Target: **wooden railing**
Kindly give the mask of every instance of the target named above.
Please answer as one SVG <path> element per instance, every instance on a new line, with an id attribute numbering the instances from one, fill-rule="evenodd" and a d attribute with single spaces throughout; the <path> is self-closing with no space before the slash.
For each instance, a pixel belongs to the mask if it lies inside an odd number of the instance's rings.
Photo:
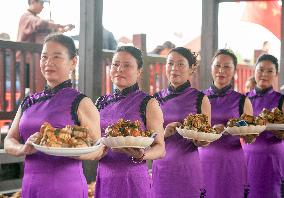
<path id="1" fill-rule="evenodd" d="M 255 67 L 242 64 L 238 64 L 237 67 L 237 71 L 235 75 L 234 86 L 235 84 L 235 90 L 236 90 L 241 93 L 245 93 L 245 83 L 248 78 L 254 75 L 254 68 Z"/>
<path id="2" fill-rule="evenodd" d="M 32 93 L 42 89 L 44 84 L 44 80 L 40 73 L 39 61 L 40 55 L 42 49 L 42 45 L 36 44 L 25 43 L 6 41 L 0 41 L 0 120 L 7 119 L 11 119 L 15 114 L 17 107 L 19 103 L 25 96 L 27 89 Z"/>

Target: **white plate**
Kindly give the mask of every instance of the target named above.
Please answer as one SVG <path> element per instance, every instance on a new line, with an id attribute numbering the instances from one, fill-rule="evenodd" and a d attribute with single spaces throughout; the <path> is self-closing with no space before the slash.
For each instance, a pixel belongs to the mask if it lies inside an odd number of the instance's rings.
<path id="1" fill-rule="evenodd" d="M 153 143 L 154 139 L 153 137 L 147 137 L 137 136 L 139 137 L 129 136 L 124 137 L 122 136 L 118 136 L 116 137 L 111 137 L 103 138 L 101 139 L 101 143 L 105 144 L 107 147 L 114 148 L 145 148 L 149 146 Z"/>
<path id="2" fill-rule="evenodd" d="M 212 142 L 218 139 L 223 135 L 221 134 L 207 133 L 203 132 L 199 132 L 194 130 L 182 129 L 181 127 L 177 127 L 176 129 L 179 134 L 185 138 L 193 140 L 204 141 L 208 142 Z"/>
<path id="3" fill-rule="evenodd" d="M 99 145 L 95 145 L 90 147 L 76 148 L 63 148 L 51 147 L 41 146 L 34 143 L 32 143 L 36 150 L 37 150 L 49 155 L 60 156 L 79 156 L 83 154 L 86 154 L 92 152 L 96 150 L 101 146 Z"/>
<path id="4" fill-rule="evenodd" d="M 284 124 L 280 124 L 268 123 L 267 126 L 266 130 L 284 130 Z"/>
<path id="5" fill-rule="evenodd" d="M 225 130 L 230 134 L 234 136 L 235 135 L 244 135 L 259 134 L 265 130 L 266 129 L 266 125 L 251 125 L 247 126 L 241 126 L 227 127 Z"/>

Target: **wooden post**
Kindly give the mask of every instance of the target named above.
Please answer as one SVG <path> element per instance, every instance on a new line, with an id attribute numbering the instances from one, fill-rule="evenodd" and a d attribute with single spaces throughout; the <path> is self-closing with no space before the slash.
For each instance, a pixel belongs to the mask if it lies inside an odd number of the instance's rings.
<path id="1" fill-rule="evenodd" d="M 201 54 L 200 75 L 199 73 L 200 79 L 200 89 L 205 89 L 209 87 L 211 83 L 211 67 L 210 69 L 211 64 L 211 60 L 215 52 L 218 48 L 218 9 L 219 5 L 218 0 L 202 0 L 202 20 L 201 41 Z"/>
<path id="2" fill-rule="evenodd" d="M 142 90 L 148 93 L 150 92 L 150 85 L 149 81 L 150 73 L 150 68 L 148 62 L 147 64 L 147 59 L 145 59 L 146 54 L 147 56 L 146 41 L 146 34 L 134 34 L 133 37 L 133 45 L 141 50 L 143 54 L 144 58 L 143 57 L 144 62 L 142 75 L 139 83 L 141 90 Z"/>
<path id="3" fill-rule="evenodd" d="M 87 0 L 83 0 L 79 2 L 81 7 L 80 21 L 80 40 L 79 55 L 80 59 L 79 64 L 79 90 L 94 100 L 100 96 L 102 92 L 102 74 L 102 41 L 103 37 L 102 30 L 103 32 L 102 24 L 102 20 L 103 0 L 93 0 L 95 1 Z"/>
<path id="4" fill-rule="evenodd" d="M 79 62 L 79 90 L 94 100 L 100 96 L 102 92 L 102 41 L 103 37 L 102 30 L 102 22 L 103 0 L 80 0 L 80 33 Z M 84 161 L 83 164 L 84 172 L 88 183 L 95 180 L 96 176 L 97 162 L 93 161 Z"/>
<path id="5" fill-rule="evenodd" d="M 282 94 L 284 94 L 284 1 L 282 1 L 282 10 L 281 27 L 281 54 L 280 59 L 279 76 L 279 87 Z"/>

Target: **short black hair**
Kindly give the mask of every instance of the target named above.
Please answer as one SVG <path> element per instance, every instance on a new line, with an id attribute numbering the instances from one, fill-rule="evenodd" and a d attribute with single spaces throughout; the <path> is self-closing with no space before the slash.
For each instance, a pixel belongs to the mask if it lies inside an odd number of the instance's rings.
<path id="1" fill-rule="evenodd" d="M 227 55 L 231 57 L 233 61 L 234 67 L 235 70 L 237 66 L 237 58 L 233 51 L 229 49 L 219 49 L 215 54 L 212 59 L 212 64 L 214 60 L 217 56 L 224 54 L 222 55 Z"/>
<path id="2" fill-rule="evenodd" d="M 143 58 L 142 58 L 143 56 L 141 50 L 135 47 L 131 46 L 121 46 L 117 48 L 116 53 L 121 52 L 127 52 L 131 54 L 136 60 L 138 66 L 138 70 L 139 69 L 143 67 Z"/>
<path id="3" fill-rule="evenodd" d="M 68 52 L 69 58 L 72 59 L 76 56 L 77 56 L 77 51 L 73 39 L 67 36 L 60 33 L 51 33 L 53 34 L 49 34 L 46 38 L 45 36 L 44 44 L 50 41 L 56 42 L 62 45 L 67 48 Z"/>
<path id="4" fill-rule="evenodd" d="M 175 44 L 174 44 L 170 41 L 165 41 L 162 46 L 164 48 L 166 48 L 171 49 L 176 47 Z"/>
<path id="5" fill-rule="evenodd" d="M 197 66 L 197 58 L 198 54 L 194 52 L 191 52 L 191 50 L 184 47 L 178 47 L 171 49 L 168 54 L 173 53 L 171 52 L 175 52 L 181 55 L 185 58 L 187 59 L 190 69 L 193 65 L 196 66 Z"/>
<path id="6" fill-rule="evenodd" d="M 260 56 L 259 56 L 256 62 L 255 66 L 257 66 L 260 62 L 265 61 L 269 61 L 275 65 L 276 73 L 278 73 L 279 63 L 278 64 L 278 59 L 274 56 L 270 54 L 264 54 Z"/>
<path id="7" fill-rule="evenodd" d="M 39 2 L 43 4 L 44 2 L 44 0 L 34 0 L 35 2 Z M 33 0 L 28 0 L 28 4 L 31 5 L 31 1 Z"/>

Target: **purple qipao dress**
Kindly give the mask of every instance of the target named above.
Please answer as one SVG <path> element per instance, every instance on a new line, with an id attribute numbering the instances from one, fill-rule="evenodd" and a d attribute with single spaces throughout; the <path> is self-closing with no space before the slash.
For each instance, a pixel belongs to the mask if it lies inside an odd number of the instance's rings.
<path id="1" fill-rule="evenodd" d="M 247 183 L 246 164 L 244 153 L 242 149 L 239 136 L 223 135 L 220 139 L 212 143 L 208 146 L 199 148 L 201 161 L 202 165 L 206 192 L 206 197 L 211 198 L 242 198 L 244 195 L 244 188 Z M 203 92 L 209 97 L 211 105 L 211 125 L 219 124 L 223 124 L 226 126 L 227 121 L 231 118 L 238 118 L 243 112 L 245 96 L 233 90 L 230 85 L 220 90 L 213 85 L 208 89 Z"/>
<path id="2" fill-rule="evenodd" d="M 145 161 L 139 165 L 132 162 L 130 157 L 123 153 L 113 152 L 110 149 L 106 156 L 99 161 L 97 175 L 95 193 L 95 198 L 147 198 L 151 197 L 150 185 L 151 183 L 147 165 Z M 148 102 L 151 98 L 149 95 L 139 90 L 138 83 L 121 91 L 117 90 L 112 94 L 103 96 L 98 99 L 96 105 L 100 112 L 102 134 L 102 138 L 106 135 L 105 130 L 108 126 L 116 122 L 121 118 L 133 121 L 138 120 L 141 122 L 142 130 L 145 130 L 146 126 L 146 107 Z"/>
<path id="3" fill-rule="evenodd" d="M 81 161 L 65 157 L 60 157 L 48 155 L 38 152 L 34 154 L 26 156 L 24 164 L 24 175 L 22 185 L 22 198 L 87 198 L 88 196 L 87 182 L 83 173 L 82 165 Z M 77 113 L 79 102 L 86 96 L 73 89 L 70 79 L 52 89 L 46 87 L 46 89 L 42 92 L 27 96 L 21 105 L 22 113 L 19 126 L 20 137 L 24 143 L 32 134 L 39 131 L 41 126 L 45 121 L 49 122 L 53 127 L 62 128 L 69 125 L 79 124 Z"/>
<path id="4" fill-rule="evenodd" d="M 249 198 L 281 198 L 281 192 L 280 188 L 281 184 L 281 178 L 284 179 L 284 141 L 275 137 L 272 133 L 268 131 L 264 131 L 257 137 L 255 142 L 251 144 L 244 144 L 244 150 L 247 157 L 248 165 L 248 180 L 250 187 Z M 283 101 L 284 97 L 279 93 L 275 91 L 271 87 L 265 90 L 261 90 L 257 88 L 248 93 L 247 95 L 251 101 L 253 106 L 254 115 L 256 116 L 265 108 L 272 110 L 275 106 L 282 110 Z"/>
<path id="5" fill-rule="evenodd" d="M 201 165 L 197 148 L 191 141 L 184 138 L 177 133 L 165 139 L 166 149 L 166 155 L 163 159 L 155 160 L 153 162 L 153 193 L 155 198 L 196 198 L 200 196 L 201 190 L 204 186 L 202 176 Z M 190 114 L 201 113 L 201 106 L 204 95 L 203 93 L 191 87 L 189 81 L 175 89 L 172 86 L 157 93 L 155 96 L 160 103 L 164 118 L 164 127 L 171 122 L 179 122 L 183 123 L 184 118 Z"/>

